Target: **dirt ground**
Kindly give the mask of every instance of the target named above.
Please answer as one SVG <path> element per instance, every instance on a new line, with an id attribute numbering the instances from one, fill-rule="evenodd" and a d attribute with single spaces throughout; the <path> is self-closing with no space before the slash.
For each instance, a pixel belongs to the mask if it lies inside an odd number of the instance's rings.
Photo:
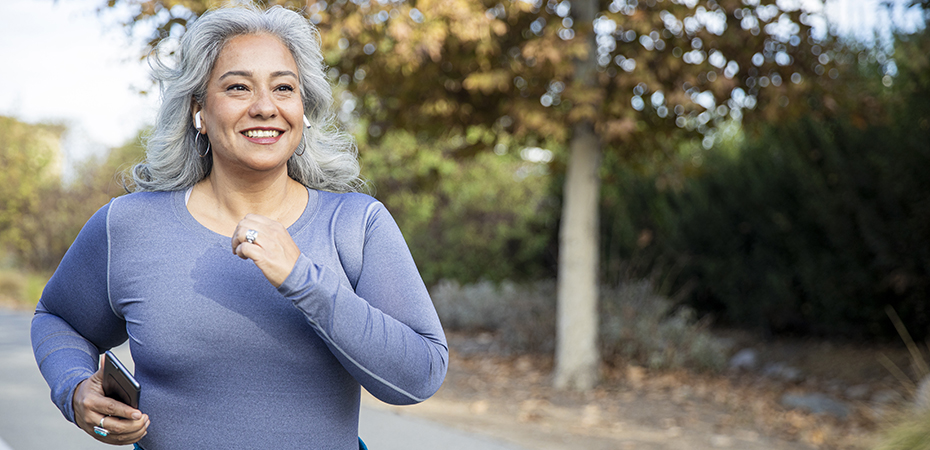
<path id="1" fill-rule="evenodd" d="M 602 382 L 590 393 L 559 392 L 551 388 L 552 357 L 542 356 L 505 356 L 493 351 L 488 343 L 494 337 L 450 334 L 451 360 L 445 384 L 435 396 L 423 404 L 409 407 L 377 406 L 438 421 L 463 430 L 484 434 L 534 449 L 623 449 L 722 449 L 760 450 L 805 449 L 872 449 L 881 428 L 902 409 L 909 392 L 882 361 L 885 357 L 906 371 L 909 359 L 903 347 L 868 347 L 809 341 L 782 341 L 771 343 L 740 343 L 755 349 L 763 360 L 778 361 L 799 369 L 803 377 L 786 382 L 757 372 L 728 372 L 712 375 L 675 371 L 656 372 L 623 363 L 602 369 Z M 844 419 L 787 409 L 779 402 L 785 393 L 821 393 L 845 402 L 851 413 Z M 893 399 L 876 403 L 873 397 L 879 392 Z M 858 399 L 849 399 L 849 392 L 859 392 Z"/>

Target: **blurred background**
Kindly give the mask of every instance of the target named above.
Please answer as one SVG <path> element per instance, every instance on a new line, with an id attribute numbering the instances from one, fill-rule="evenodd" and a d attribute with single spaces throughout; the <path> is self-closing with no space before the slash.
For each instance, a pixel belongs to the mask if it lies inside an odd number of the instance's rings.
<path id="1" fill-rule="evenodd" d="M 559 288 L 594 279 L 597 388 L 643 384 L 641 373 L 723 378 L 737 387 L 747 372 L 776 383 L 772 409 L 800 411 L 806 421 L 779 412 L 776 425 L 756 426 L 757 432 L 821 448 L 863 448 L 881 441 L 928 431 L 925 411 L 922 426 L 873 411 L 876 394 L 892 390 L 905 402 L 879 402 L 901 412 L 924 392 L 926 346 L 916 344 L 930 336 L 930 7 L 930 1 L 708 0 L 377 0 L 283 1 L 264 2 L 302 10 L 320 29 L 323 52 L 337 97 L 333 112 L 356 138 L 368 191 L 388 207 L 402 229 L 453 343 L 464 370 L 481 360 L 535 367 L 543 385 L 550 384 L 558 341 L 558 304 L 574 302 Z M 125 193 L 121 173 L 144 157 L 143 143 L 158 97 L 144 60 L 157 43 L 166 59 L 188 23 L 217 2 L 209 0 L 22 0 L 0 4 L 0 49 L 5 61 L 0 84 L 0 303 L 29 310 L 86 219 L 111 198 Z M 582 253 L 595 259 L 586 276 L 562 272 L 572 248 L 562 241 L 573 213 L 589 221 Z M 856 420 L 790 404 L 783 394 L 801 386 L 847 406 Z M 881 368 L 822 373 L 864 362 Z M 810 362 L 849 354 L 826 369 Z M 598 176 L 573 176 L 570 167 L 586 167 Z"/>

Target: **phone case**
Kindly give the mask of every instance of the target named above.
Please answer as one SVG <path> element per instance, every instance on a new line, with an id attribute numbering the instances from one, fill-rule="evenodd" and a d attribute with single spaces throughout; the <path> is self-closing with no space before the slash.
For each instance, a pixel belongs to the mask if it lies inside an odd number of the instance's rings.
<path id="1" fill-rule="evenodd" d="M 133 376 L 118 359 L 112 352 L 106 350 L 104 360 L 104 373 L 103 388 L 106 396 L 122 402 L 134 408 L 138 408 L 141 389 L 140 385 Z"/>

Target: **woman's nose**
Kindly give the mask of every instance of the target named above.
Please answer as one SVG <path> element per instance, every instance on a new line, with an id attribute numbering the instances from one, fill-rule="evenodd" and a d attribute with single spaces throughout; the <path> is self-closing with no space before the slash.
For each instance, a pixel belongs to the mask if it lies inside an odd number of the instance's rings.
<path id="1" fill-rule="evenodd" d="M 275 117 L 277 114 L 277 107 L 273 100 L 271 92 L 263 89 L 256 92 L 254 99 L 249 111 L 249 114 L 254 117 L 259 117 L 267 119 Z"/>

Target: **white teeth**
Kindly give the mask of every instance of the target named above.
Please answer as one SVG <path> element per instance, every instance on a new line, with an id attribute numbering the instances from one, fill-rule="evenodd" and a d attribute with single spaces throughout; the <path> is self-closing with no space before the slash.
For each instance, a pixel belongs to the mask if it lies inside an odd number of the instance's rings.
<path id="1" fill-rule="evenodd" d="M 248 130 L 243 133 L 250 138 L 262 138 L 275 137 L 281 134 L 281 132 L 276 130 Z"/>

